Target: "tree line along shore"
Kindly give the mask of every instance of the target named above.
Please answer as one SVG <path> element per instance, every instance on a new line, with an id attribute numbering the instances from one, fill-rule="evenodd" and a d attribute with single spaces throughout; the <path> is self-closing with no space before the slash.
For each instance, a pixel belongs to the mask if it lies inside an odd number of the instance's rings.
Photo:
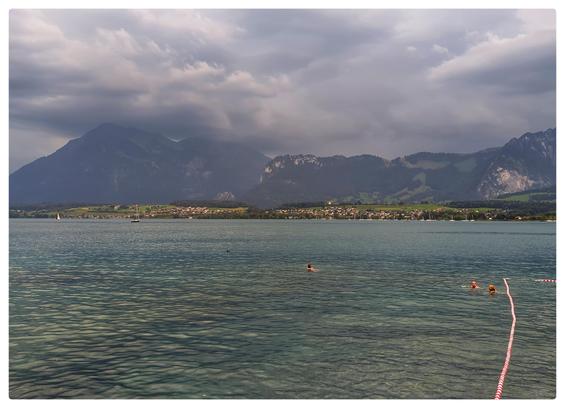
<path id="1" fill-rule="evenodd" d="M 119 204 L 95 205 L 82 204 L 19 206 L 10 207 L 9 218 L 56 218 L 87 219 L 127 219 L 137 217 L 144 219 L 351 219 L 378 220 L 419 220 L 442 221 L 556 221 L 555 202 L 535 202 L 494 200 L 485 201 L 438 203 L 399 204 L 321 203 L 302 203 L 288 204 L 272 209 L 259 209 L 244 203 L 203 201 L 197 202 L 177 202 L 169 204 L 136 204 L 123 205 Z"/>

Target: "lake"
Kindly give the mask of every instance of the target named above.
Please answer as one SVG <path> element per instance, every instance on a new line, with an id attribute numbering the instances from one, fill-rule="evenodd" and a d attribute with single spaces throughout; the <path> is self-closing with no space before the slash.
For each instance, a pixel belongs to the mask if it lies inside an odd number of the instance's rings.
<path id="1" fill-rule="evenodd" d="M 513 353 L 502 398 L 555 398 L 556 387 L 556 284 L 533 281 L 542 278 L 556 279 L 556 227 L 555 223 L 278 220 L 144 220 L 138 224 L 123 220 L 14 220 L 10 221 L 9 290 L 10 328 L 9 384 L 10 398 L 414 398 L 493 398 L 505 357 L 512 317 L 502 278 L 507 277 L 516 307 L 517 322 Z M 471 279 L 476 279 L 483 289 L 468 290 Z M 485 289 L 491 282 L 499 291 L 491 297 Z M 306 263 L 312 262 L 319 272 L 306 273 Z"/>

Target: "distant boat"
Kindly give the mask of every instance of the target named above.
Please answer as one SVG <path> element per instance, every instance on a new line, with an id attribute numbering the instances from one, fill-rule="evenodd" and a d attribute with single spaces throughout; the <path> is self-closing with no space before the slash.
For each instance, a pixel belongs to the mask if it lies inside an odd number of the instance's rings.
<path id="1" fill-rule="evenodd" d="M 136 212 L 134 217 L 135 218 L 130 221 L 133 223 L 138 223 L 140 222 L 139 211 L 138 205 L 136 205 Z"/>
<path id="2" fill-rule="evenodd" d="M 57 213 L 56 217 L 56 221 L 57 219 L 59 221 L 61 218 L 59 213 Z"/>

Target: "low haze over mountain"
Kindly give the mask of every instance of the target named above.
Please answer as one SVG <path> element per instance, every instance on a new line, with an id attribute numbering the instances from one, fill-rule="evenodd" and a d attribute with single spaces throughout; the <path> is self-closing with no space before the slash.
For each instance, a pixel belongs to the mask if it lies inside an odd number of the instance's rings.
<path id="1" fill-rule="evenodd" d="M 369 155 L 320 157 L 309 155 L 283 155 L 271 160 L 253 148 L 239 143 L 192 138 L 176 142 L 158 134 L 109 124 L 105 124 L 68 143 L 56 152 L 26 165 L 10 176 L 10 205 L 48 202 L 131 203 L 135 202 L 162 203 L 185 199 L 238 199 L 263 207 L 277 206 L 283 203 L 328 200 L 379 202 L 459 200 L 492 198 L 500 194 L 555 185 L 555 129 L 526 134 L 499 147 L 468 154 L 438 153 L 419 153 L 391 160 Z"/>

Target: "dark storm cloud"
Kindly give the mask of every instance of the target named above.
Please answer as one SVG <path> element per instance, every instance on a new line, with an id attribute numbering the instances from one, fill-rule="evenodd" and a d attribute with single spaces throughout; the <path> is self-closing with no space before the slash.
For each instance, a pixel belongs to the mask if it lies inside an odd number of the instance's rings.
<path id="1" fill-rule="evenodd" d="M 36 157 L 44 155 L 102 122 L 111 122 L 158 131 L 175 139 L 193 135 L 239 140 L 251 143 L 268 154 L 308 152 L 322 155 L 371 153 L 389 158 L 418 151 L 471 151 L 504 143 L 508 138 L 555 125 L 555 29 L 553 12 L 530 10 L 411 10 L 397 11 L 369 10 L 247 10 L 173 11 L 117 10 L 33 11 L 15 10 L 10 14 L 10 155 L 12 171 Z"/>

